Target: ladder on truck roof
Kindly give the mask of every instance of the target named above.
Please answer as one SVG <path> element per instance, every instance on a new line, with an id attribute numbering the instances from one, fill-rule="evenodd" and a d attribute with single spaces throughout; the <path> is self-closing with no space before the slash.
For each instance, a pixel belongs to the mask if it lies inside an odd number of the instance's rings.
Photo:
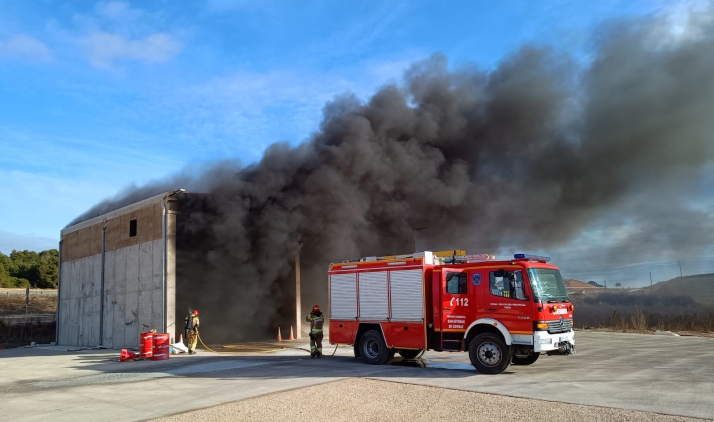
<path id="1" fill-rule="evenodd" d="M 404 259 L 425 258 L 426 261 L 433 261 L 428 263 L 438 264 L 459 263 L 472 262 L 496 259 L 495 255 L 484 254 L 466 255 L 466 250 L 448 250 L 446 251 L 440 251 L 436 252 L 426 251 L 400 255 L 377 256 L 365 257 L 349 260 L 344 262 L 373 262 L 385 260 L 397 260 Z"/>

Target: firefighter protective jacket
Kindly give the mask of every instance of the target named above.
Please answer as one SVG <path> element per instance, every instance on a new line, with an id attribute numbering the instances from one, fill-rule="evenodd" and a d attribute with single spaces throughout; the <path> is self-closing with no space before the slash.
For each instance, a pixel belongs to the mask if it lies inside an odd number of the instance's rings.
<path id="1" fill-rule="evenodd" d="M 200 324 L 199 319 L 199 317 L 192 314 L 185 318 L 185 320 L 186 324 L 184 329 L 197 331 Z"/>
<path id="2" fill-rule="evenodd" d="M 317 313 L 312 313 L 306 317 L 306 321 L 311 322 L 311 328 L 310 333 L 322 333 L 323 329 L 324 318 L 323 313 L 319 312 Z"/>

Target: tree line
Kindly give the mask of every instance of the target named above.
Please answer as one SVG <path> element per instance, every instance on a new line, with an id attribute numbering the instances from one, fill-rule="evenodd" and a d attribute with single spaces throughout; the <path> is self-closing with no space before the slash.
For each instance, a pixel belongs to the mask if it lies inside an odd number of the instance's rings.
<path id="1" fill-rule="evenodd" d="M 21 251 L 13 250 L 9 256 L 0 252 L 0 287 L 9 288 L 19 287 L 46 288 L 57 288 L 58 282 L 58 263 L 59 253 L 57 249 L 52 249 L 39 252 L 25 250 Z"/>

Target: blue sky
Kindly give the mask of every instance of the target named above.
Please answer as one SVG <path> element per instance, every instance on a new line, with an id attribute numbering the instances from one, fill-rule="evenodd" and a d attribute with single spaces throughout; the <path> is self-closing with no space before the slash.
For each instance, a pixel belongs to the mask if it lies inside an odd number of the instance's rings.
<path id="1" fill-rule="evenodd" d="M 318 127 L 324 102 L 347 90 L 364 99 L 387 81 L 398 80 L 408 64 L 437 52 L 445 53 L 454 67 L 474 63 L 487 68 L 525 42 L 548 44 L 586 60 L 592 28 L 608 18 L 648 14 L 679 7 L 681 2 L 647 1 L 448 1 L 308 1 L 298 2 L 219 0 L 184 2 L 0 1 L 0 178 L 4 190 L 0 204 L 0 251 L 55 247 L 62 226 L 92 205 L 133 183 L 139 185 L 178 171 L 186 165 L 234 158 L 246 163 L 258 159 L 267 145 L 275 141 L 301 142 Z"/>

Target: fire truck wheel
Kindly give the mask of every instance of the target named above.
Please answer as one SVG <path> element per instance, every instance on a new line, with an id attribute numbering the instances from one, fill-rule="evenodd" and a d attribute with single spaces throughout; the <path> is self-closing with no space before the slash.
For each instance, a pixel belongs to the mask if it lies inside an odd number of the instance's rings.
<path id="1" fill-rule="evenodd" d="M 363 334 L 360 343 L 360 349 L 359 351 L 362 359 L 367 363 L 377 365 L 387 363 L 390 359 L 390 349 L 388 349 L 385 342 L 380 333 L 374 330 L 370 330 Z M 393 351 L 391 355 L 393 358 Z"/>
<path id="2" fill-rule="evenodd" d="M 509 365 L 511 361 L 510 349 L 501 338 L 493 334 L 485 333 L 477 336 L 473 339 L 469 347 L 469 357 L 472 364 L 479 372 L 486 374 L 499 374 L 505 371 Z"/>
<path id="3" fill-rule="evenodd" d="M 522 358 L 514 356 L 512 360 L 512 364 L 515 365 L 530 365 L 536 362 L 536 361 L 540 355 L 541 354 L 535 353 L 534 353 L 524 358 Z"/>
<path id="4" fill-rule="evenodd" d="M 402 350 L 398 353 L 405 359 L 414 359 L 421 355 L 424 352 L 421 350 Z"/>

